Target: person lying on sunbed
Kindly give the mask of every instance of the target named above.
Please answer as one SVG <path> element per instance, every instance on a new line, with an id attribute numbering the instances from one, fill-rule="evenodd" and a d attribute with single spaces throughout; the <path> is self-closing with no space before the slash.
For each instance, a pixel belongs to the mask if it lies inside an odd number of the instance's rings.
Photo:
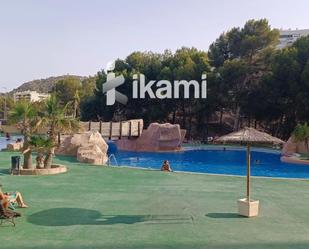
<path id="1" fill-rule="evenodd" d="M 2 204 L 4 208 L 7 208 L 11 206 L 12 205 L 13 207 L 15 203 L 16 204 L 21 208 L 27 208 L 28 206 L 24 203 L 23 198 L 20 192 L 12 192 L 8 193 L 6 192 L 2 192 L 1 185 L 0 186 L 0 201 L 4 204 Z"/>
<path id="2" fill-rule="evenodd" d="M 161 167 L 161 171 L 165 171 L 172 172 L 172 169 L 171 168 L 168 160 L 165 160 L 162 165 Z"/>
<path id="3" fill-rule="evenodd" d="M 20 213 L 10 210 L 4 207 L 2 203 L 0 201 L 0 219 L 9 219 L 15 217 L 20 217 L 21 215 Z M 13 220 L 12 222 L 14 225 L 15 227 L 15 224 Z"/>

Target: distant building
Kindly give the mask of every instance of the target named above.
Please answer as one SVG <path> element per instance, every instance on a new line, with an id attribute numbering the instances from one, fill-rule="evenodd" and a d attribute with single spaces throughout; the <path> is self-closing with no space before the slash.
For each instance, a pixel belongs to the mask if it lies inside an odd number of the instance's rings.
<path id="1" fill-rule="evenodd" d="M 298 38 L 309 35 L 309 29 L 304 29 L 302 30 L 280 30 L 279 44 L 278 44 L 277 48 L 281 49 L 288 46 L 291 46 Z"/>
<path id="2" fill-rule="evenodd" d="M 39 93 L 35 91 L 24 91 L 22 92 L 18 92 L 14 93 L 14 99 L 15 103 L 17 101 L 24 100 L 32 102 L 36 102 L 41 101 L 46 99 L 51 95 L 47 94 Z"/>

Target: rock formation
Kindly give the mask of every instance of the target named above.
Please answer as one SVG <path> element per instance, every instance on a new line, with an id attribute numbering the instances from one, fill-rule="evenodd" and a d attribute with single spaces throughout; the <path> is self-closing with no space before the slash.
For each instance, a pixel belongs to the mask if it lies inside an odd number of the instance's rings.
<path id="1" fill-rule="evenodd" d="M 106 143 L 99 132 L 87 132 L 83 133 L 80 133 L 68 136 L 64 138 L 56 152 L 59 155 L 76 156 L 78 161 L 86 163 L 89 163 L 98 165 L 102 165 L 106 163 L 108 159 L 107 154 L 108 145 Z"/>
<path id="2" fill-rule="evenodd" d="M 308 151 L 304 142 L 298 142 L 294 141 L 293 137 L 290 137 L 286 143 L 284 145 L 282 150 L 282 154 L 286 156 L 289 156 L 295 154 L 293 153 L 298 153 L 302 154 L 304 153 L 308 153 Z"/>
<path id="3" fill-rule="evenodd" d="M 167 123 L 165 124 L 151 123 L 146 131 L 145 129 L 139 138 L 133 139 L 122 139 L 115 142 L 119 150 L 136 151 L 146 151 L 150 152 L 163 151 L 177 151 L 181 149 L 181 145 L 183 141 L 185 134 L 185 130 L 181 130 L 179 125 L 174 125 Z"/>
<path id="4" fill-rule="evenodd" d="M 93 164 L 97 165 L 101 165 L 107 162 L 107 158 L 106 153 L 103 152 L 98 145 L 91 143 L 92 144 L 88 143 L 90 144 L 86 144 L 78 148 L 77 155 L 77 160 L 80 162 Z"/>
<path id="5" fill-rule="evenodd" d="M 282 151 L 281 161 L 283 162 L 297 164 L 309 165 L 309 160 L 305 160 L 307 159 L 301 157 L 300 154 L 308 154 L 308 150 L 304 142 L 298 142 L 294 141 L 293 137 L 290 137 L 286 143 L 284 145 Z"/>
<path id="6" fill-rule="evenodd" d="M 18 151 L 22 150 L 23 146 L 23 142 L 15 142 L 17 143 L 13 143 L 7 144 L 7 148 L 6 149 L 10 151 Z"/>

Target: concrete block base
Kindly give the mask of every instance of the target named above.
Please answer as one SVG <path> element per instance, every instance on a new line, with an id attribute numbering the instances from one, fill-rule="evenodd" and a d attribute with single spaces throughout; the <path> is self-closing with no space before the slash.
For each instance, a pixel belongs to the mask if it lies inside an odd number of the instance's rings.
<path id="1" fill-rule="evenodd" d="M 259 201 L 257 200 L 253 201 L 253 200 L 248 201 L 245 197 L 244 199 L 239 199 L 237 203 L 238 203 L 238 211 L 241 216 L 250 217 L 254 217 L 258 216 L 259 210 Z"/>

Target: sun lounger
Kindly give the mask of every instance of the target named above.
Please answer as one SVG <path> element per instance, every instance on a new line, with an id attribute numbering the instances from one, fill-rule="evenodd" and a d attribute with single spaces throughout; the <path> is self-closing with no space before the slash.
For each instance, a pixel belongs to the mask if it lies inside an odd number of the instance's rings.
<path id="1" fill-rule="evenodd" d="M 15 217 L 19 217 L 22 216 L 18 213 L 13 211 L 7 210 L 3 208 L 2 204 L 0 204 L 0 225 L 1 225 L 6 221 L 10 223 L 14 226 L 16 225 L 15 222 Z"/>

